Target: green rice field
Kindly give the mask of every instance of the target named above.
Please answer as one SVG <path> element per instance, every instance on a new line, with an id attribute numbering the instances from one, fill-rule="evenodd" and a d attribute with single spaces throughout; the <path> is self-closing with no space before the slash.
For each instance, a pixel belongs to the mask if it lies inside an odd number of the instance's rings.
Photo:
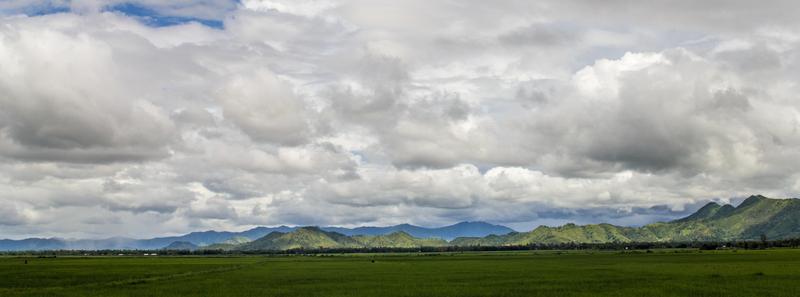
<path id="1" fill-rule="evenodd" d="M 353 254 L 317 256 L 170 257 L 66 257 L 50 258 L 0 257 L 0 296 L 704 296 L 800 296 L 800 250 L 718 251 L 656 250 L 652 252 L 542 251 L 421 254 Z"/>

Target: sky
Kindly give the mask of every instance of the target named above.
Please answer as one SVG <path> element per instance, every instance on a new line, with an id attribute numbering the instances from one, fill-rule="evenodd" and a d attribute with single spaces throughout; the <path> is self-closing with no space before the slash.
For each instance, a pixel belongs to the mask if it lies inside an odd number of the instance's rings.
<path id="1" fill-rule="evenodd" d="M 800 22 L 798 1 L 678 1 L 287 0 L 5 0 L 0 2 L 0 237 L 145 237 L 203 230 L 241 230 L 256 226 L 294 225 L 379 226 L 407 223 L 435 227 L 463 221 L 487 221 L 526 231 L 540 225 L 607 223 L 635 226 L 684 216 L 711 200 L 730 204 L 754 193 L 774 197 L 797 197 L 800 190 Z"/>

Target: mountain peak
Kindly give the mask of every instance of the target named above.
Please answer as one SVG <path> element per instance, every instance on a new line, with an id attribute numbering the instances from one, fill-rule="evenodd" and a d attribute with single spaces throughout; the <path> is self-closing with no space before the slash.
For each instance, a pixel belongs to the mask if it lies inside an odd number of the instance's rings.
<path id="1" fill-rule="evenodd" d="M 675 221 L 678 222 L 685 222 L 699 220 L 707 219 L 713 217 L 722 207 L 721 205 L 715 202 L 710 202 L 705 205 L 690 215 L 681 219 Z"/>
<path id="2" fill-rule="evenodd" d="M 173 242 L 167 246 L 162 248 L 162 249 L 167 250 L 194 250 L 198 249 L 198 246 L 190 242 L 184 241 L 176 241 L 174 242 Z"/>
<path id="3" fill-rule="evenodd" d="M 487 227 L 496 226 L 494 225 L 486 222 L 480 221 L 462 221 L 450 226 L 464 226 L 481 227 L 485 226 Z"/>
<path id="4" fill-rule="evenodd" d="M 748 206 L 753 205 L 766 200 L 770 199 L 762 195 L 752 195 L 743 201 L 737 208 L 747 207 Z"/>
<path id="5" fill-rule="evenodd" d="M 709 213 L 717 211 L 718 209 L 722 207 L 721 205 L 716 202 L 710 202 L 705 205 L 695 212 L 695 214 L 709 214 Z"/>

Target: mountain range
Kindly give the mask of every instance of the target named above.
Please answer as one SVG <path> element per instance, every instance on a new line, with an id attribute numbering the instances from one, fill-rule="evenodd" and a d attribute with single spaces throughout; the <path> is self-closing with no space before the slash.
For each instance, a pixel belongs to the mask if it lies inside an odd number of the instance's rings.
<path id="1" fill-rule="evenodd" d="M 231 246 L 248 241 L 256 240 L 274 232 L 289 233 L 302 227 L 278 226 L 280 227 L 258 227 L 241 232 L 213 231 L 194 232 L 179 236 L 161 237 L 146 239 L 136 239 L 119 237 L 104 239 L 72 239 L 50 238 L 33 238 L 18 240 L 0 240 L 0 251 L 41 250 L 58 250 L 62 249 L 77 250 L 124 249 L 136 249 L 151 250 L 164 248 L 176 242 L 184 242 L 199 246 L 215 245 L 221 249 L 227 249 Z M 384 235 L 401 231 L 415 237 L 425 238 L 432 237 L 450 240 L 458 237 L 471 236 L 480 237 L 492 234 L 506 234 L 515 231 L 507 227 L 481 222 L 462 222 L 457 224 L 436 228 L 428 228 L 405 224 L 383 227 L 359 227 L 355 228 L 329 227 L 321 227 L 320 230 L 339 233 L 349 236 L 366 235 Z M 230 241 L 237 238 L 236 242 Z"/>
<path id="2" fill-rule="evenodd" d="M 238 245 L 228 246 L 228 250 L 274 250 L 332 248 L 365 248 L 388 247 L 396 248 L 450 246 L 497 246 L 539 244 L 571 243 L 647 242 L 727 241 L 732 240 L 758 240 L 763 236 L 772 239 L 782 239 L 800 237 L 800 199 L 772 199 L 758 195 L 747 198 L 739 206 L 721 205 L 712 201 L 687 217 L 669 222 L 660 222 L 638 227 L 627 227 L 604 224 L 577 225 L 569 224 L 557 227 L 541 226 L 529 232 L 515 232 L 483 236 L 459 237 L 449 241 L 436 238 L 419 238 L 402 231 L 381 235 L 356 235 L 352 236 L 311 227 L 301 228 L 288 233 L 275 232 L 254 241 Z"/>
<path id="3" fill-rule="evenodd" d="M 669 222 L 662 222 L 650 224 L 640 227 L 624 227 L 607 224 L 596 224 L 579 226 L 574 224 L 568 224 L 558 227 L 541 226 L 529 232 L 515 232 L 504 235 L 492 235 L 484 237 L 466 237 L 458 238 L 450 242 L 453 245 L 522 245 L 532 243 L 564 243 L 568 242 L 585 243 L 626 242 L 671 242 L 706 241 L 757 240 L 763 235 L 770 239 L 783 239 L 800 237 L 800 199 L 772 199 L 759 195 L 749 197 L 736 207 L 729 205 L 721 205 L 713 202 L 709 203 L 687 217 Z"/>
<path id="4" fill-rule="evenodd" d="M 232 247 L 232 250 L 252 251 L 267 250 L 307 249 L 328 248 L 376 248 L 381 247 L 402 248 L 406 248 L 438 246 L 444 246 L 448 245 L 448 241 L 440 238 L 417 238 L 404 231 L 396 231 L 389 234 L 375 235 L 357 235 L 349 236 L 336 232 L 326 231 L 316 227 L 303 227 L 289 233 L 274 232 L 257 240 L 237 246 Z"/>
<path id="5" fill-rule="evenodd" d="M 202 249 L 246 251 L 333 248 L 402 248 L 448 246 L 497 246 L 560 243 L 657 242 L 759 240 L 763 236 L 772 239 L 800 238 L 800 199 L 771 199 L 757 194 L 746 199 L 736 207 L 711 202 L 687 217 L 668 222 L 660 222 L 638 227 L 627 227 L 608 224 L 596 224 L 584 225 L 568 224 L 556 227 L 541 226 L 528 232 L 516 232 L 506 227 L 480 222 L 466 222 L 439 228 L 426 228 L 406 224 L 386 227 L 361 227 L 352 229 L 335 227 L 260 227 L 242 232 L 223 232 L 211 231 L 190 233 L 182 236 L 157 238 L 142 240 L 119 238 L 100 240 L 76 240 L 70 241 L 55 239 L 0 240 L 0 250 L 96 249 L 102 248 L 132 249 L 162 249 L 187 250 Z"/>

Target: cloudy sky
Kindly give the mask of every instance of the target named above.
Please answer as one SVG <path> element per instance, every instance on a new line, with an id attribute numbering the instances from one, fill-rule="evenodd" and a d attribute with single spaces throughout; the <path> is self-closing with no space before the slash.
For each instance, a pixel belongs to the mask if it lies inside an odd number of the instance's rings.
<path id="1" fill-rule="evenodd" d="M 797 1 L 632 1 L 228 0 L 0 0 L 0 237 L 58 236 L 62 237 L 151 236 L 209 229 L 240 230 L 259 225 L 386 225 L 402 223 L 436 226 L 474 219 L 502 224 L 524 231 L 541 224 L 608 222 L 632 226 L 679 217 L 711 200 L 730 202 L 755 193 L 776 197 L 796 197 L 800 191 L 800 21 Z"/>

